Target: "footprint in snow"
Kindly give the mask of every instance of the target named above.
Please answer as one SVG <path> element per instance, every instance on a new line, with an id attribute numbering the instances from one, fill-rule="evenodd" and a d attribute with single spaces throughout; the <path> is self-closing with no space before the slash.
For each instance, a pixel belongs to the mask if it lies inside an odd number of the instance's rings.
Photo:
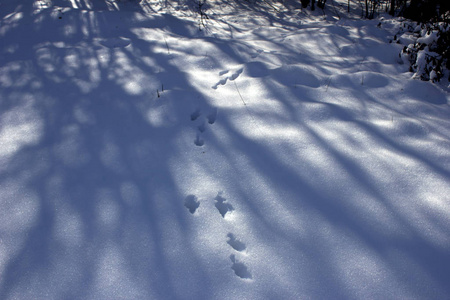
<path id="1" fill-rule="evenodd" d="M 206 131 L 206 125 L 204 121 L 203 123 L 198 126 L 197 128 L 200 133 L 202 133 Z"/>
<path id="2" fill-rule="evenodd" d="M 242 68 L 239 69 L 230 76 L 229 79 L 232 81 L 238 78 L 241 73 L 242 73 L 244 69 Z"/>
<path id="3" fill-rule="evenodd" d="M 230 75 L 225 77 L 220 80 L 214 85 L 210 88 L 216 89 L 220 86 L 218 85 L 225 85 L 229 79 L 230 80 L 232 81 L 236 79 L 237 79 L 244 69 L 242 68 L 240 68 L 238 69 Z M 220 77 L 221 76 L 229 73 L 228 69 L 223 71 L 219 72 Z"/>
<path id="4" fill-rule="evenodd" d="M 236 258 L 234 254 L 230 255 L 230 260 L 232 261 L 232 265 L 231 268 L 235 273 L 237 276 L 243 279 L 252 279 L 252 275 L 249 271 L 246 265 L 236 260 Z"/>
<path id="5" fill-rule="evenodd" d="M 204 145 L 204 141 L 199 134 L 205 131 L 205 127 L 203 124 L 197 127 L 199 132 L 198 134 L 197 132 L 196 138 L 194 141 L 194 143 L 195 145 L 200 147 Z M 201 115 L 201 111 L 200 109 L 196 109 L 195 111 L 191 113 L 190 117 L 191 121 L 196 121 Z"/>
<path id="6" fill-rule="evenodd" d="M 195 141 L 194 139 L 194 144 L 199 147 L 204 145 L 204 139 L 200 135 L 206 131 L 206 122 L 203 120 L 197 127 L 198 131 L 196 137 Z M 217 119 L 218 109 L 214 107 L 206 117 L 206 119 L 210 125 L 215 123 Z M 191 121 L 196 121 L 201 116 L 201 112 L 200 109 L 198 109 L 191 113 L 190 117 Z"/>
<path id="7" fill-rule="evenodd" d="M 246 249 L 246 245 L 235 237 L 234 234 L 230 233 L 226 236 L 229 238 L 227 242 L 234 250 L 241 252 L 245 250 Z"/>
<path id="8" fill-rule="evenodd" d="M 222 196 L 222 192 L 219 192 L 217 196 L 214 199 L 216 203 L 215 202 L 215 207 L 217 208 L 219 212 L 222 216 L 224 219 L 226 214 L 234 210 L 233 206 L 229 203 L 226 201 L 228 200 L 223 197 Z"/>
<path id="9" fill-rule="evenodd" d="M 258 49 L 256 53 L 251 56 L 251 58 L 257 58 L 260 54 L 264 52 L 264 50 L 260 49 Z"/>
<path id="10" fill-rule="evenodd" d="M 252 275 L 245 264 L 237 260 L 235 255 L 231 253 L 230 258 L 232 263 L 231 268 L 238 277 L 245 280 L 251 280 L 253 279 Z M 231 204 L 228 203 L 226 199 L 222 196 L 222 192 L 219 192 L 217 196 L 214 198 L 216 202 L 215 206 L 219 211 L 223 218 L 230 211 L 234 210 Z M 200 202 L 195 195 L 189 195 L 185 198 L 184 205 L 188 210 L 193 215 L 200 206 Z M 242 252 L 246 250 L 246 246 L 243 242 L 236 238 L 233 233 L 228 233 L 227 235 L 228 239 L 227 242 L 235 251 Z"/>
<path id="11" fill-rule="evenodd" d="M 191 214 L 194 214 L 196 210 L 197 210 L 200 205 L 200 203 L 195 195 L 190 195 L 186 197 L 184 205 L 187 208 Z"/>
<path id="12" fill-rule="evenodd" d="M 217 118 L 217 114 L 218 112 L 217 108 L 214 108 L 210 113 L 209 115 L 208 113 L 207 119 L 209 124 L 214 124 Z"/>
<path id="13" fill-rule="evenodd" d="M 199 133 L 197 133 L 196 140 L 195 138 L 194 143 L 195 145 L 200 147 L 204 145 L 204 141 L 201 137 Z"/>
<path id="14" fill-rule="evenodd" d="M 190 117 L 191 121 L 195 121 L 196 120 L 200 117 L 201 113 L 200 109 L 195 110 L 193 113 L 192 113 Z"/>
<path id="15" fill-rule="evenodd" d="M 222 79 L 216 83 L 216 84 L 212 86 L 213 89 L 217 89 L 219 85 L 225 85 L 228 79 L 228 77 L 227 77 L 223 79 Z"/>

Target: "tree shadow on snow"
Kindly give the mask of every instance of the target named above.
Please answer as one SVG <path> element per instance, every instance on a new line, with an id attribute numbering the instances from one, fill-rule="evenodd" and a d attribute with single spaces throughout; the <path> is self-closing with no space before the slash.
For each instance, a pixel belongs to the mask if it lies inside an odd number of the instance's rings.
<path id="1" fill-rule="evenodd" d="M 193 38 L 196 25 L 169 15 L 139 18 L 132 14 L 122 20 L 118 12 L 50 12 L 43 10 L 32 17 L 3 20 L 5 44 L 1 45 L 0 104 L 3 148 L 0 160 L 1 238 L 5 248 L 5 262 L 1 273 L 0 298 L 24 297 L 101 298 L 214 298 L 213 278 L 193 244 L 195 237 L 185 205 L 186 194 L 178 182 L 178 170 L 171 165 L 174 159 L 183 155 L 185 142 L 178 139 L 194 108 L 212 106 L 211 101 L 173 62 L 174 55 L 189 55 L 178 49 L 170 49 L 161 32 L 158 39 L 145 39 L 136 29 L 169 28 L 173 36 Z M 358 63 L 336 61 L 331 58 L 351 41 L 347 29 L 334 29 L 336 37 L 327 40 L 333 49 L 328 57 L 315 57 L 306 45 L 258 36 L 261 40 L 277 49 L 282 66 L 275 67 L 245 56 L 255 49 L 246 42 L 196 36 L 199 41 L 219 44 L 221 53 L 243 70 L 230 86 L 236 102 L 247 99 L 244 88 L 258 82 L 268 98 L 276 100 L 284 113 L 265 110 L 254 102 L 245 103 L 238 109 L 224 105 L 215 124 L 222 134 L 211 132 L 207 144 L 229 169 L 223 170 L 207 162 L 196 160 L 196 166 L 215 180 L 231 170 L 234 178 L 221 184 L 240 198 L 231 202 L 235 211 L 245 210 L 252 218 L 247 221 L 257 241 L 267 241 L 266 249 L 279 242 L 279 265 L 267 264 L 261 268 L 282 286 L 286 273 L 314 296 L 353 298 L 352 285 L 397 285 L 400 297 L 414 295 L 421 297 L 448 295 L 449 252 L 433 241 L 433 236 L 449 236 L 440 211 L 426 206 L 427 191 L 402 180 L 411 162 L 440 180 L 450 177 L 449 169 L 440 163 L 435 153 L 430 157 L 410 142 L 412 138 L 425 143 L 434 125 L 427 110 L 421 114 L 424 120 L 419 125 L 409 120 L 413 112 L 403 112 L 401 105 L 380 100 L 374 94 L 389 85 L 387 78 L 372 70 L 362 70 L 377 83 L 362 88 L 354 75 Z M 234 258 L 224 258 L 238 277 L 257 281 L 259 274 Z M 273 128 L 260 127 L 264 120 L 298 127 L 290 139 Z M 363 117 L 380 110 L 380 125 L 369 122 Z M 386 146 L 381 155 L 363 143 L 368 141 Z M 300 291 L 286 288 L 276 297 L 291 298 Z M 423 97 L 405 92 L 417 106 L 424 108 Z M 433 104 L 446 104 L 445 96 L 434 90 Z M 351 95 L 360 101 L 349 108 L 344 95 Z M 399 128 L 387 115 L 387 111 L 401 117 Z M 309 40 L 314 40 L 317 28 L 305 28 Z M 271 286 L 263 286 L 260 295 L 272 296 Z M 80 8 L 92 10 L 91 2 L 79 0 Z M 262 6 L 250 6 L 273 21 Z M 235 2 L 236 9 L 249 9 L 249 3 Z M 290 28 L 296 24 L 280 19 L 277 23 Z M 218 68 L 221 60 L 210 56 L 209 62 Z M 108 10 L 105 2 L 97 1 L 95 8 Z M 349 71 L 338 82 L 337 69 Z M 324 91 L 330 92 L 329 99 L 316 99 Z M 404 132 L 400 125 L 419 129 Z M 302 50 L 301 64 L 294 61 Z M 408 208 L 408 195 L 415 203 Z M 307 272 L 299 274 L 300 264 Z M 296 220 L 305 226 L 294 226 Z M 391 192 L 398 186 L 398 195 Z M 170 87 L 174 81 L 179 89 Z M 445 119 L 437 113 L 436 120 Z M 56 27 L 52 33 L 44 30 Z M 267 143 L 266 136 L 275 141 Z"/>

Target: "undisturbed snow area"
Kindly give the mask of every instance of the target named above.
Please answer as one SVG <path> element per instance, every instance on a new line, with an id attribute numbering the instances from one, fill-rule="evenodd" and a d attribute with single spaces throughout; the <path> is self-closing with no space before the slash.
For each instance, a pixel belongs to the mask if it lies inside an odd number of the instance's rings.
<path id="1" fill-rule="evenodd" d="M 450 299 L 450 96 L 448 82 L 433 83 L 414 80 L 399 55 L 404 45 L 389 42 L 402 23 L 385 15 L 374 20 L 361 20 L 357 12 L 346 14 L 346 1 L 327 3 L 326 11 L 302 9 L 299 3 L 207 2 L 202 8 L 210 19 L 202 19 L 194 2 L 87 0 L 2 0 L 0 10 L 0 299 Z"/>

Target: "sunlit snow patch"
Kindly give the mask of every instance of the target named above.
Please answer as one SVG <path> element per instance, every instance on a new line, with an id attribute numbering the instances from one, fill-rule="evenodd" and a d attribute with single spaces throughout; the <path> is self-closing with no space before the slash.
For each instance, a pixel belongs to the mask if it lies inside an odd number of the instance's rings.
<path id="1" fill-rule="evenodd" d="M 0 121 L 0 157 L 10 156 L 21 150 L 24 147 L 37 144 L 40 140 L 42 135 L 42 130 L 43 124 L 41 119 L 36 114 L 30 104 L 25 106 L 18 107 L 7 112 L 2 115 Z"/>

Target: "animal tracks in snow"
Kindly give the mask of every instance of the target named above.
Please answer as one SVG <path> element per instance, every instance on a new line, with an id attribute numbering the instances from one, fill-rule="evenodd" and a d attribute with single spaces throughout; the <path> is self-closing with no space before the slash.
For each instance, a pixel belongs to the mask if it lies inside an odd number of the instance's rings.
<path id="1" fill-rule="evenodd" d="M 260 54 L 264 52 L 264 50 L 260 49 L 258 49 L 256 53 L 251 56 L 253 59 L 258 57 Z"/>
<path id="2" fill-rule="evenodd" d="M 225 85 L 229 79 L 230 80 L 232 81 L 236 79 L 237 79 L 244 69 L 242 68 L 240 68 L 238 69 L 230 75 L 223 78 L 219 80 L 216 84 L 212 86 L 213 89 L 217 89 L 220 85 Z M 221 76 L 225 75 L 229 73 L 229 70 L 225 70 L 220 72 L 219 71 L 219 76 Z"/>
<path id="3" fill-rule="evenodd" d="M 233 263 L 231 268 L 235 273 L 237 276 L 243 279 L 252 279 L 252 275 L 249 271 L 246 265 L 236 260 L 236 258 L 234 254 L 232 254 L 231 256 L 230 254 L 230 259 L 232 262 Z"/>
<path id="4" fill-rule="evenodd" d="M 190 117 L 191 119 L 191 121 L 195 121 L 196 120 L 200 117 L 201 113 L 200 109 L 195 110 L 193 113 L 192 113 Z"/>
<path id="5" fill-rule="evenodd" d="M 208 113 L 207 119 L 209 124 L 214 124 L 216 120 L 217 116 L 217 112 L 218 112 L 217 108 L 214 108 L 210 113 L 209 115 Z"/>
<path id="6" fill-rule="evenodd" d="M 253 277 L 246 264 L 245 264 L 237 258 L 237 255 L 244 256 L 244 258 L 247 254 L 247 246 L 243 241 L 236 237 L 234 233 L 228 232 L 226 243 L 231 247 L 233 252 L 229 257 L 231 261 L 231 268 L 234 272 L 235 275 L 242 279 L 247 280 L 252 280 Z M 216 197 L 213 199 L 215 203 L 214 205 L 221 215 L 223 219 L 227 219 L 224 217 L 229 213 L 234 210 L 233 206 L 229 203 L 227 199 L 223 197 L 223 192 L 218 192 Z M 193 215 L 200 206 L 200 202 L 195 195 L 190 195 L 185 198 L 184 205 L 189 211 Z"/>
<path id="7" fill-rule="evenodd" d="M 226 236 L 229 238 L 227 242 L 234 250 L 241 252 L 245 250 L 246 249 L 246 245 L 235 237 L 234 234 L 230 233 Z"/>
<path id="8" fill-rule="evenodd" d="M 245 264 L 237 260 L 235 254 L 231 254 L 230 257 L 232 264 L 231 268 L 235 273 L 235 275 L 243 279 L 252 279 L 252 275 Z M 228 237 L 227 243 L 236 251 L 241 253 L 246 250 L 246 245 L 235 237 L 234 234 L 230 233 L 226 236 Z"/>
<path id="9" fill-rule="evenodd" d="M 215 206 L 224 219 L 226 215 L 226 214 L 234 210 L 233 206 L 229 203 L 226 201 L 228 200 L 223 197 L 222 198 L 222 194 L 220 191 L 217 196 L 214 198 L 215 202 Z"/>
<path id="10" fill-rule="evenodd" d="M 200 203 L 195 195 L 190 195 L 186 197 L 184 205 L 187 208 L 191 214 L 194 214 L 196 210 L 197 210 L 200 205 Z"/>
<path id="11" fill-rule="evenodd" d="M 195 111 L 191 113 L 190 118 L 191 121 L 195 121 L 200 120 L 199 125 L 197 125 L 197 130 L 196 137 L 194 141 L 195 145 L 200 147 L 204 145 L 205 143 L 204 139 L 202 138 L 202 134 L 206 131 L 207 127 L 206 121 L 208 122 L 207 123 L 211 125 L 215 123 L 217 119 L 218 111 L 217 107 L 210 110 L 210 112 L 206 115 L 205 119 L 201 118 L 202 114 L 202 113 L 200 109 L 196 109 Z"/>
<path id="12" fill-rule="evenodd" d="M 204 141 L 201 137 L 200 133 L 197 133 L 196 138 L 194 141 L 194 143 L 195 145 L 200 147 L 204 145 Z"/>
<path id="13" fill-rule="evenodd" d="M 204 122 L 198 126 L 197 127 L 198 131 L 201 133 L 205 132 L 206 130 L 206 123 Z"/>

